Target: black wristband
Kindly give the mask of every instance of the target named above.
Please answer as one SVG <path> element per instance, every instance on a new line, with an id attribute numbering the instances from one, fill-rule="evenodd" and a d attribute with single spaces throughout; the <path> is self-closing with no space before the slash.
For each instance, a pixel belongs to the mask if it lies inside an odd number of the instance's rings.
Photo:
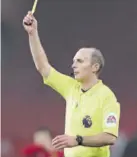
<path id="1" fill-rule="evenodd" d="M 83 137 L 78 135 L 76 136 L 76 140 L 78 143 L 78 145 L 82 145 L 83 143 Z"/>

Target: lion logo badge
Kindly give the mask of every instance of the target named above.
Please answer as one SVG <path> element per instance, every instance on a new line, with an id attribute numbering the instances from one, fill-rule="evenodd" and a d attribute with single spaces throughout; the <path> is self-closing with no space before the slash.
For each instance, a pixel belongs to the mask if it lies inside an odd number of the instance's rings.
<path id="1" fill-rule="evenodd" d="M 90 116 L 88 115 L 86 115 L 83 119 L 83 121 L 82 121 L 85 128 L 90 128 L 92 125 L 92 121 Z"/>

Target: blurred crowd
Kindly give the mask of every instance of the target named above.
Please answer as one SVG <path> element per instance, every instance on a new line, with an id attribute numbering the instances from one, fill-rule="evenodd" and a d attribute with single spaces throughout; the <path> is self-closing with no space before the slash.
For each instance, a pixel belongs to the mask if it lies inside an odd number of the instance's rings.
<path id="1" fill-rule="evenodd" d="M 63 150 L 59 151 L 54 150 L 51 143 L 52 141 L 53 136 L 50 130 L 46 127 L 41 127 L 37 129 L 32 136 L 32 143 L 25 144 L 24 146 L 20 147 L 19 152 L 19 156 L 17 157 L 64 157 L 63 152 Z M 137 157 L 137 134 L 130 139 L 128 139 L 126 135 L 122 132 L 120 132 L 119 136 L 115 144 L 110 148 L 111 150 L 111 157 Z M 13 142 L 8 139 L 2 139 L 1 144 L 1 157 L 14 157 L 16 156 L 16 152 L 15 147 Z"/>
<path id="2" fill-rule="evenodd" d="M 23 147 L 18 150 L 19 152 L 19 156 L 22 157 L 63 157 L 63 151 L 56 151 L 52 146 L 52 140 L 53 136 L 50 130 L 46 127 L 41 127 L 37 129 L 32 136 L 32 142 L 28 144 L 27 144 Z M 14 145 L 10 140 L 6 139 L 2 139 L 1 143 L 2 145 L 1 149 L 1 153 L 2 157 L 15 157 L 16 155 L 16 154 L 15 150 Z"/>

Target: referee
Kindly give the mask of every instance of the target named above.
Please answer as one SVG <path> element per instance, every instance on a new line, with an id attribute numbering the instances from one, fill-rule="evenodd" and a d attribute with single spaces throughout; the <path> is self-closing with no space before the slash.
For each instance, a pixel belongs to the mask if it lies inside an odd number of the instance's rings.
<path id="1" fill-rule="evenodd" d="M 120 110 L 120 106 L 114 94 L 109 87 L 108 87 L 99 79 L 99 75 L 102 70 L 104 66 L 104 59 L 102 53 L 98 49 L 94 48 L 89 48 L 85 47 L 80 49 L 76 54 L 73 59 L 73 63 L 72 67 L 74 72 L 74 79 L 59 72 L 52 67 L 48 61 L 48 59 L 42 46 L 39 38 L 37 26 L 37 22 L 35 18 L 31 12 L 28 12 L 23 21 L 23 25 L 28 34 L 30 47 L 32 56 L 36 67 L 40 74 L 42 75 L 44 83 L 52 88 L 56 91 L 61 94 L 66 101 L 66 109 L 65 130 L 65 134 L 56 137 L 51 141 L 55 149 L 64 149 L 65 157 L 109 157 L 110 155 L 109 146 L 114 144 L 117 138 L 118 134 L 119 122 Z"/>

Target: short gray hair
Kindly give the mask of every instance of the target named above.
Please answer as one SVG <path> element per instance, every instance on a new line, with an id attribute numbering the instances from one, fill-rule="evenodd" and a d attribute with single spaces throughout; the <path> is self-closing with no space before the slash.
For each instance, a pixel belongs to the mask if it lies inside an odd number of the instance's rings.
<path id="1" fill-rule="evenodd" d="M 92 53 L 92 57 L 91 55 L 92 59 L 92 64 L 98 63 L 100 66 L 97 72 L 97 74 L 100 74 L 105 64 L 105 60 L 103 55 L 99 49 L 94 48 L 93 52 Z M 92 49 L 93 49 L 93 48 L 92 47 Z"/>

